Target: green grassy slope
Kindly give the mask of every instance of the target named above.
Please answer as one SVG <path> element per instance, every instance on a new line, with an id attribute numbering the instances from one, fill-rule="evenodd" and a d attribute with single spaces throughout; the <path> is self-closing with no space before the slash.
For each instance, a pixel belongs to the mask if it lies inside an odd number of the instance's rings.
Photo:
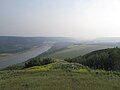
<path id="1" fill-rule="evenodd" d="M 26 71 L 22 70 L 24 71 L 6 71 L 0 72 L 0 90 L 119 90 L 120 88 L 120 83 L 119 85 L 120 79 L 120 77 L 116 76 L 116 75 L 104 73 L 98 74 L 94 73 L 82 72 L 74 72 L 56 71 Z"/>

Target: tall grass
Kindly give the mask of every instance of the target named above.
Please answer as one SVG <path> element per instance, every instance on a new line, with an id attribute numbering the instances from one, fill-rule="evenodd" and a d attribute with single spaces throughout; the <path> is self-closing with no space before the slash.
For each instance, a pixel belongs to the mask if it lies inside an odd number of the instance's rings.
<path id="1" fill-rule="evenodd" d="M 56 71 L 29 71 L 23 70 L 21 71 L 6 71 L 0 72 L 0 90 L 120 90 L 120 77 L 115 75 L 115 74 L 110 73 L 112 74 L 102 73 L 100 75 L 100 72 L 98 73 L 89 72 L 87 73 L 83 70 L 79 72 L 74 72 Z M 95 70 L 94 72 L 96 72 Z"/>

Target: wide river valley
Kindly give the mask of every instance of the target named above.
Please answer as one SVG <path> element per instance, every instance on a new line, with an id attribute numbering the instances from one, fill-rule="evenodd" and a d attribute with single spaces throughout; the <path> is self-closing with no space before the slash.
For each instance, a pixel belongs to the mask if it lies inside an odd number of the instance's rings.
<path id="1" fill-rule="evenodd" d="M 23 62 L 38 55 L 46 51 L 51 48 L 51 45 L 44 45 L 38 48 L 35 48 L 22 53 L 17 54 L 10 56 L 2 58 L 0 58 L 0 68 L 4 68 L 10 65 L 11 65 Z"/>

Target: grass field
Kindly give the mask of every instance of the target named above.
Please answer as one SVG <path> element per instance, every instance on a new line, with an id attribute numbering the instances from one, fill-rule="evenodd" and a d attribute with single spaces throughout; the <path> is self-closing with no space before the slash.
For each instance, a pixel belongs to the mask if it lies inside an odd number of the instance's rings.
<path id="1" fill-rule="evenodd" d="M 71 45 L 73 46 L 69 46 L 68 48 L 58 51 L 50 53 L 48 54 L 50 55 L 44 55 L 44 57 L 50 57 L 62 59 L 68 58 L 72 58 L 76 57 L 80 55 L 83 55 L 90 52 L 97 50 L 108 48 L 112 47 L 113 46 L 101 45 Z"/>
<path id="2" fill-rule="evenodd" d="M 29 72 L 31 71 L 27 71 L 21 70 L 23 71 L 1 71 L 0 74 L 0 90 L 120 90 L 120 77 L 114 75 L 110 75 L 103 73 L 99 74 L 86 72 L 74 72 L 56 71 L 35 71 Z"/>

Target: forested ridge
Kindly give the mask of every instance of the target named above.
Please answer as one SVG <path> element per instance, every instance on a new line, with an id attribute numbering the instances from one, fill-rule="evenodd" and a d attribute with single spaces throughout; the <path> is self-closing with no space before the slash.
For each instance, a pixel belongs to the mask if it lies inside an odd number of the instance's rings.
<path id="1" fill-rule="evenodd" d="M 65 60 L 69 62 L 74 62 L 79 63 L 94 69 L 98 69 L 111 70 L 115 70 L 119 71 L 120 69 L 120 48 L 116 47 L 116 48 L 103 49 L 103 50 L 94 51 L 83 56 L 81 56 L 71 59 L 70 58 L 68 59 Z"/>

